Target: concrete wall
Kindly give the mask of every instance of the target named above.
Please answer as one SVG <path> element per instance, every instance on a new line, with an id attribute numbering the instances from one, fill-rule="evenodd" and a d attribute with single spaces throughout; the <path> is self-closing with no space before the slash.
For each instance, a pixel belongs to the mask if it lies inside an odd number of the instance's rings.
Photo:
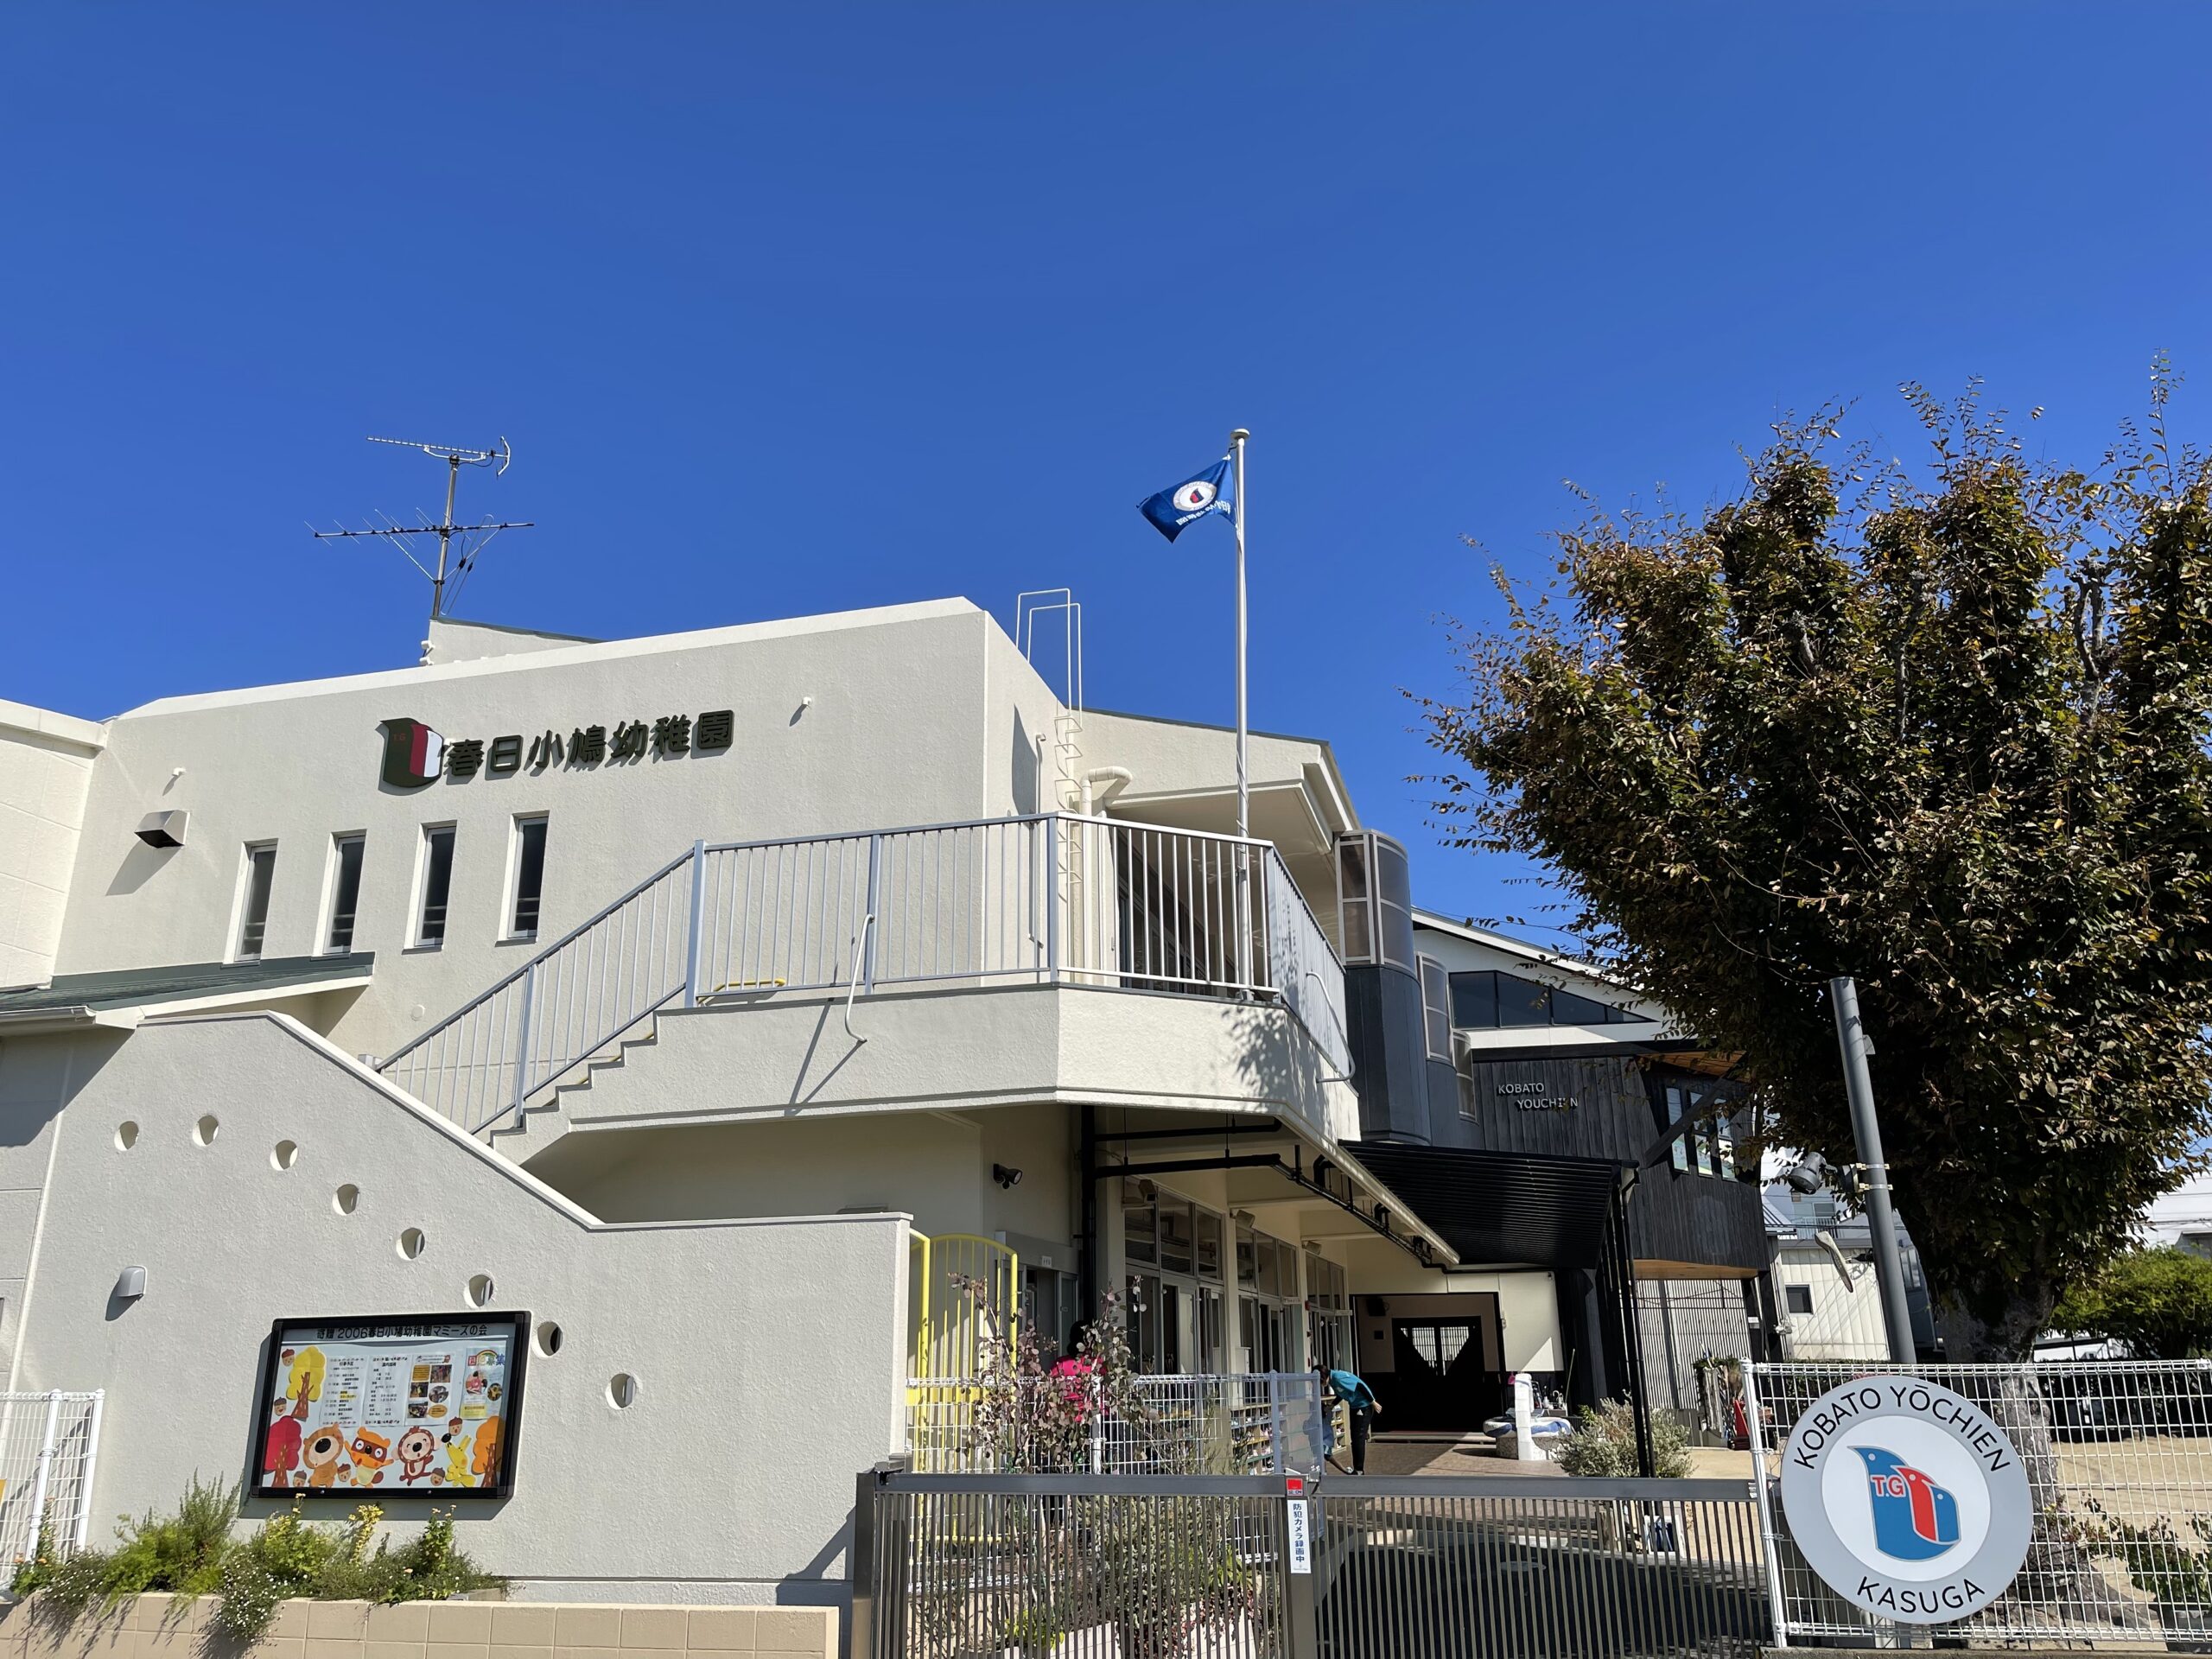
<path id="1" fill-rule="evenodd" d="M 105 741 L 104 729 L 93 722 L 0 699 L 0 988 L 43 982 L 52 973 L 60 941 L 93 766 Z"/>
<path id="2" fill-rule="evenodd" d="M 690 1654 L 719 1656 L 719 1659 L 836 1659 L 837 1617 L 832 1609 L 762 1609 L 558 1604 L 523 1605 L 477 1600 L 372 1606 L 364 1602 L 294 1600 L 281 1604 L 268 1635 L 248 1649 L 219 1636 L 210 1627 L 215 1600 L 155 1594 L 137 1597 L 63 1626 L 34 1602 L 0 1608 L 0 1659 L 683 1659 Z"/>
<path id="3" fill-rule="evenodd" d="M 699 839 L 743 840 L 976 818 L 1009 811 L 1020 790 L 1010 714 L 994 722 L 987 711 L 1020 709 L 1022 722 L 1049 729 L 1052 699 L 988 616 L 963 601 L 946 601 L 600 645 L 550 645 L 522 653 L 327 681 L 162 700 L 117 718 L 92 781 L 57 966 L 65 972 L 225 959 L 232 950 L 244 844 L 275 841 L 279 852 L 264 952 L 272 957 L 312 954 L 325 946 L 331 836 L 359 830 L 367 837 L 355 947 L 378 954 L 375 985 L 338 1016 L 332 1034 L 347 1052 L 386 1052 L 525 960 L 537 947 L 505 942 L 513 817 L 543 811 L 550 818 L 540 939 L 551 940 Z M 453 740 L 556 734 L 565 745 L 575 728 L 733 709 L 732 748 L 584 766 L 561 764 L 397 790 L 380 783 L 384 720 L 413 718 Z M 447 821 L 458 828 L 449 919 L 443 949 L 412 951 L 422 825 Z M 193 832 L 185 848 L 156 853 L 131 838 L 137 822 L 155 808 L 188 808 Z"/>
<path id="4" fill-rule="evenodd" d="M 564 1109 L 573 1124 L 642 1123 L 751 1114 L 902 1109 L 968 1109 L 1018 1103 L 1073 1102 L 1249 1115 L 1281 1112 L 1343 1140 L 1357 1122 L 1350 1085 L 1332 1080 L 1323 1056 L 1295 1019 L 1281 1008 L 1205 998 L 1099 988 L 1032 986 L 959 991 L 883 992 L 855 1002 L 851 1018 L 861 1043 L 846 1034 L 844 999 L 797 997 L 662 1014 L 659 1042 L 632 1052 L 619 1072 L 601 1071 L 588 1090 L 568 1096 Z"/>
<path id="5" fill-rule="evenodd" d="M 108 1515 L 172 1504 L 194 1474 L 228 1480 L 247 1471 L 261 1357 L 274 1319 L 464 1310 L 472 1274 L 493 1275 L 492 1304 L 561 1327 L 558 1352 L 535 1352 L 528 1368 L 513 1497 L 459 1510 L 464 1545 L 488 1568 L 519 1580 L 518 1593 L 631 1600 L 685 1599 L 826 1602 L 838 1599 L 853 1472 L 897 1446 L 904 1367 L 906 1217 L 872 1215 L 696 1224 L 607 1225 L 423 1112 L 302 1027 L 278 1015 L 246 1014 L 154 1024 L 105 1049 L 78 1038 L 10 1042 L 5 1059 L 67 1080 L 41 1088 L 65 1094 L 16 1386 L 109 1390 L 93 1510 Z M 28 1087 L 0 1134 L 19 1147 L 54 1129 Z M 118 1304 L 111 1288 L 126 1265 L 148 1269 L 143 1300 Z M 397 1522 L 420 1519 L 429 1500 L 379 1494 Z M 608 1391 L 618 1371 L 637 1377 L 636 1402 L 618 1409 Z M 410 1226 L 428 1235 L 419 1255 L 404 1259 L 397 1238 Z M 333 1202 L 340 1182 L 359 1185 L 352 1214 Z M 280 1140 L 298 1148 L 289 1168 L 271 1156 Z M 73 1064 L 45 1052 L 73 1046 Z"/>

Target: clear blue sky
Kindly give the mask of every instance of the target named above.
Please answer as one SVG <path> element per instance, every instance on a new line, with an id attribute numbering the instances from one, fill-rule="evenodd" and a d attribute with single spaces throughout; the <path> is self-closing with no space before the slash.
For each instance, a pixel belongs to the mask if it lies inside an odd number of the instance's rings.
<path id="1" fill-rule="evenodd" d="M 506 479 L 467 478 L 462 507 L 537 521 L 497 547 L 459 609 L 496 621 L 612 637 L 958 593 L 1006 614 L 1018 589 L 1071 583 L 1086 604 L 1092 702 L 1186 718 L 1230 718 L 1231 562 L 1225 525 L 1201 525 L 1170 550 L 1133 509 L 1251 428 L 1255 725 L 1332 737 L 1366 817 L 1412 842 L 1421 897 L 1453 913 L 1525 914 L 1537 900 L 1502 867 L 1435 848 L 1416 773 L 1431 764 L 1401 690 L 1451 686 L 1437 613 L 1497 614 L 1471 536 L 1517 574 L 1543 579 L 1576 482 L 1620 505 L 1663 482 L 1691 505 L 1728 493 L 1778 412 L 1857 396 L 1856 429 L 1910 442 L 1895 383 L 1987 378 L 1993 402 L 2048 408 L 2037 441 L 2084 456 L 2142 402 L 2154 350 L 2212 380 L 2212 141 L 2195 92 L 2212 51 L 2212 7 L 2189 5 L 699 5 L 10 6 L 1 19 L 0 695 L 95 717 L 165 694 L 411 662 L 426 594 L 396 555 L 315 544 L 302 527 L 437 505 L 433 463 L 361 442 L 365 433 L 517 446 Z M 2211 383 L 2182 397 L 2182 425 L 2202 432 Z"/>

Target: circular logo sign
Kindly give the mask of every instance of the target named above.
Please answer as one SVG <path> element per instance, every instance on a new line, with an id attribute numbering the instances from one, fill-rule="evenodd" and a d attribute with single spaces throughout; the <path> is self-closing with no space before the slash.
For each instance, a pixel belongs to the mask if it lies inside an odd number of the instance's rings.
<path id="1" fill-rule="evenodd" d="M 1175 500 L 1179 511 L 1188 512 L 1205 509 L 1213 503 L 1217 494 L 1217 486 L 1209 480 L 1197 480 L 1185 484 L 1178 490 Z"/>
<path id="2" fill-rule="evenodd" d="M 1986 1606 L 2008 1586 L 2024 1560 L 2032 1530 L 2033 1508 L 2027 1473 L 2010 1438 L 1979 1408 L 1952 1390 L 1907 1376 L 1869 1376 L 1834 1389 L 1814 1402 L 1798 1420 L 1783 1451 L 1781 1498 L 1792 1537 L 1811 1567 L 1836 1592 L 1865 1610 L 1902 1622 L 1929 1624 L 1966 1617 Z"/>

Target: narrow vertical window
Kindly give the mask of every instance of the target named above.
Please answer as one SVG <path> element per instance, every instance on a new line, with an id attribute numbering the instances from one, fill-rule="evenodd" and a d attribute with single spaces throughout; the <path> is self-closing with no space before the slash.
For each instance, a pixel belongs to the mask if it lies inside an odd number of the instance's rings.
<path id="1" fill-rule="evenodd" d="M 262 957 L 277 849 L 274 842 L 245 848 L 243 877 L 244 888 L 236 958 L 244 961 L 259 960 Z"/>
<path id="2" fill-rule="evenodd" d="M 420 901 L 415 943 L 420 947 L 441 947 L 445 936 L 455 837 L 454 825 L 424 826 Z"/>
<path id="3" fill-rule="evenodd" d="M 335 836 L 334 842 L 334 863 L 328 927 L 326 938 L 326 951 L 332 955 L 349 954 L 353 945 L 365 847 L 365 835 L 355 833 Z"/>
<path id="4" fill-rule="evenodd" d="M 515 819 L 514 877 L 509 936 L 510 939 L 535 940 L 538 931 L 548 821 L 543 815 Z"/>
<path id="5" fill-rule="evenodd" d="M 1452 1058 L 1449 976 L 1443 963 L 1424 955 L 1417 957 L 1423 1001 L 1427 1058 L 1450 1062 Z"/>

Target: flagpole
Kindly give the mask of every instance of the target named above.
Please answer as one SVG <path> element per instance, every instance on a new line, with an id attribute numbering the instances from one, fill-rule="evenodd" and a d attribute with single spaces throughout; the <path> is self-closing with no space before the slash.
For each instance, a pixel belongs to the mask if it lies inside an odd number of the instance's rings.
<path id="1" fill-rule="evenodd" d="M 1233 461 L 1233 522 L 1236 548 L 1236 833 L 1240 840 L 1249 836 L 1247 677 L 1247 626 L 1245 447 L 1250 433 L 1239 427 L 1230 433 Z M 1252 984 L 1255 966 L 1249 959 L 1252 940 L 1249 849 L 1240 845 L 1236 860 L 1237 968 L 1243 983 Z"/>
<path id="2" fill-rule="evenodd" d="M 1249 836 L 1249 783 L 1247 677 L 1246 497 L 1245 446 L 1250 434 L 1240 427 L 1230 433 L 1234 468 L 1233 520 L 1236 548 L 1236 689 L 1237 807 L 1236 832 L 1240 838 Z"/>

